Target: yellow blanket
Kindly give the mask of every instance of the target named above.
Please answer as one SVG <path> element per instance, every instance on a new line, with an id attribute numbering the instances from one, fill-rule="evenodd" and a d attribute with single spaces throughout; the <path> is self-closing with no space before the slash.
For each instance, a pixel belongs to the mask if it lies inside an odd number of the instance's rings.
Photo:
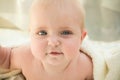
<path id="1" fill-rule="evenodd" d="M 0 80 L 25 80 L 24 76 L 22 75 L 21 70 L 17 70 L 13 69 L 15 70 L 11 69 L 13 70 L 9 69 L 4 69 L 0 68 Z"/>

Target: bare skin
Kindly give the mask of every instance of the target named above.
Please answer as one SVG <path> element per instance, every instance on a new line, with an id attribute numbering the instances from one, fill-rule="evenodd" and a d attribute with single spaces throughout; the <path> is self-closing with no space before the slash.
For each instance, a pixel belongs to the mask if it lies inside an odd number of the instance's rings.
<path id="1" fill-rule="evenodd" d="M 25 76 L 27 80 L 49 80 L 47 79 L 52 80 L 93 80 L 93 74 L 92 76 L 93 70 L 92 72 L 93 68 L 92 70 L 93 65 L 92 67 L 92 62 L 90 58 L 91 57 L 89 57 L 84 53 L 81 52 L 77 60 L 74 61 L 70 63 L 68 67 L 67 67 L 65 71 L 57 73 L 55 71 L 55 74 L 50 74 L 45 71 L 43 66 L 41 62 L 36 61 L 33 56 L 32 54 L 31 56 L 30 47 L 25 45 L 26 46 L 22 46 L 18 48 L 13 49 L 12 52 L 13 52 L 11 57 L 12 59 L 12 64 L 14 64 L 10 67 L 13 68 L 22 69 L 22 72 L 24 76 Z M 26 49 L 26 50 L 24 49 L 25 47 Z M 21 51 L 22 49 L 22 53 Z"/>

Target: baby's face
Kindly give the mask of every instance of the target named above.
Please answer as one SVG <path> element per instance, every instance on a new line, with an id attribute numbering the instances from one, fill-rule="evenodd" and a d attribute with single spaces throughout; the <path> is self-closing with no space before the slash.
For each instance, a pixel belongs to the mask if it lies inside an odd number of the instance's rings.
<path id="1" fill-rule="evenodd" d="M 73 13 L 75 12 L 68 11 L 70 12 L 65 11 L 60 13 L 59 11 L 49 10 L 44 10 L 40 9 L 42 10 L 35 11 L 32 13 L 31 18 L 31 46 L 32 52 L 35 58 L 43 62 L 54 65 L 62 64 L 68 62 L 69 62 L 75 59 L 80 53 L 79 51 L 81 43 L 81 37 L 83 34 L 82 32 L 81 34 L 80 22 L 78 18 L 77 20 L 77 16 Z"/>

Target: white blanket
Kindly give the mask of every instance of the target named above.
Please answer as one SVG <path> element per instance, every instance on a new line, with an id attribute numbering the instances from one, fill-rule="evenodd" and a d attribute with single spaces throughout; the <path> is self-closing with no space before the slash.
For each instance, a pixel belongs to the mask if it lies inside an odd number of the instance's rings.
<path id="1" fill-rule="evenodd" d="M 91 56 L 93 63 L 93 68 L 94 80 L 120 80 L 120 41 L 112 42 L 111 43 L 99 42 L 92 41 L 87 38 L 83 41 L 82 47 L 81 45 L 81 50 L 82 50 L 90 56 Z"/>

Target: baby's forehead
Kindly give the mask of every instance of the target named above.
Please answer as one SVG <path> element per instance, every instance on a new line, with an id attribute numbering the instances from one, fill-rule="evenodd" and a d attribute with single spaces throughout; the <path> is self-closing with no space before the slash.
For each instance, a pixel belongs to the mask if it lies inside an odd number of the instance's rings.
<path id="1" fill-rule="evenodd" d="M 73 11 L 77 10 L 81 12 L 83 15 L 84 11 L 83 6 L 80 1 L 81 0 L 34 0 L 31 7 L 31 11 L 33 11 L 37 9 L 38 9 L 42 10 L 40 9 L 48 10 L 53 10 L 53 9 L 57 11 L 58 10 L 62 11 L 63 9 L 63 11 L 68 10 L 66 11 L 72 10 Z"/>
<path id="2" fill-rule="evenodd" d="M 79 3 L 78 4 L 78 0 L 35 0 L 32 5 L 31 10 L 32 15 L 30 15 L 36 19 L 38 19 L 38 16 L 43 17 L 44 20 L 45 16 L 47 18 L 51 17 L 52 21 L 53 19 L 57 19 L 57 21 L 61 18 L 59 17 L 64 17 L 65 20 L 67 20 L 67 18 L 73 18 L 77 21 L 83 23 L 84 19 L 84 12 L 82 8 L 84 7 Z M 39 19 L 41 19 L 40 17 Z"/>
<path id="3" fill-rule="evenodd" d="M 64 15 L 64 16 L 68 15 L 76 17 L 75 16 L 82 18 L 81 19 L 84 17 L 84 13 L 83 6 L 79 3 L 77 2 L 80 0 L 35 0 L 32 5 L 31 10 L 31 14 L 36 15 L 37 14 L 41 14 L 43 11 L 44 13 L 43 12 L 44 16 L 46 14 L 54 14 L 54 16 L 58 15 L 59 16 Z"/>

